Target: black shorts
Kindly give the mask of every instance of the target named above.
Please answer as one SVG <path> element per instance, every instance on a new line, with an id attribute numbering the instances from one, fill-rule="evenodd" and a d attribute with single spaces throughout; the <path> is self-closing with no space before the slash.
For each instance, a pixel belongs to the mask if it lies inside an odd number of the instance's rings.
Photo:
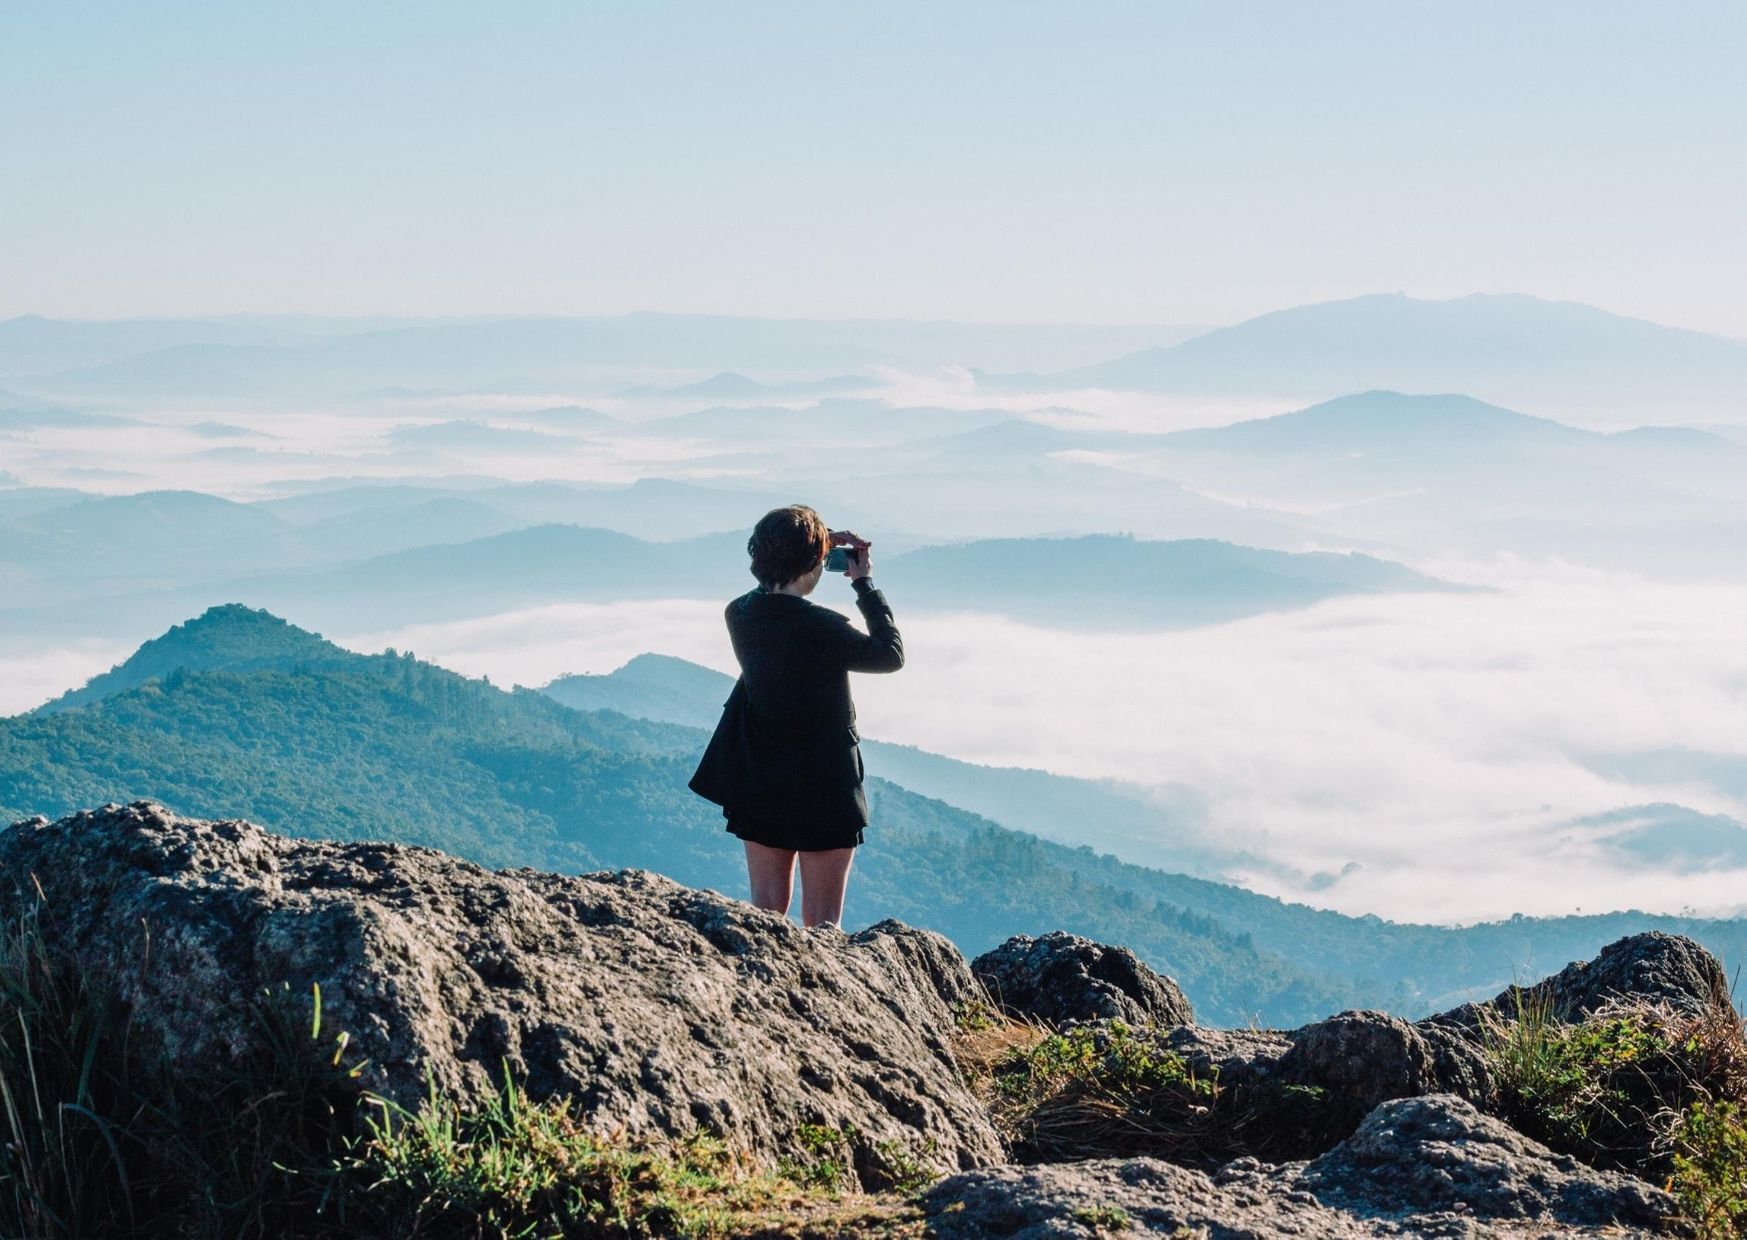
<path id="1" fill-rule="evenodd" d="M 859 827 L 849 826 L 834 829 L 814 823 L 777 823 L 730 812 L 725 808 L 726 830 L 741 839 L 773 848 L 798 851 L 822 851 L 857 847 L 863 843 L 863 832 Z"/>

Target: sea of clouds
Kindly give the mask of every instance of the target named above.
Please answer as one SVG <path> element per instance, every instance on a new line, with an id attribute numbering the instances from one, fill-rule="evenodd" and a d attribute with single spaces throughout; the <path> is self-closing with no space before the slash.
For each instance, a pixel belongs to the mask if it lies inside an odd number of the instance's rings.
<path id="1" fill-rule="evenodd" d="M 1591 770 L 1595 757 L 1668 748 L 1739 752 L 1747 709 L 1747 587 L 1657 585 L 1623 575 L 1509 560 L 1427 566 L 1489 588 L 1471 593 L 1342 598 L 1307 609 L 1184 631 L 1093 635 L 1027 625 L 995 614 L 905 614 L 901 582 L 886 582 L 906 637 L 908 664 L 900 674 L 855 679 L 862 733 L 974 761 L 1155 785 L 1186 784 L 1208 797 L 1210 841 L 1230 850 L 1248 849 L 1283 869 L 1234 874 L 1250 887 L 1344 911 L 1412 920 L 1455 921 L 1626 908 L 1735 912 L 1747 872 L 1672 873 L 1623 863 L 1574 821 L 1627 805 L 1673 801 L 1699 811 L 1747 819 L 1747 805 L 1705 785 L 1642 785 Z M 548 606 L 475 620 L 340 637 L 360 651 L 393 645 L 468 674 L 533 686 L 568 673 L 609 671 L 644 650 L 674 655 L 733 673 L 719 604 L 677 601 Z M 1281 874 L 1324 875 L 1308 886 Z"/>

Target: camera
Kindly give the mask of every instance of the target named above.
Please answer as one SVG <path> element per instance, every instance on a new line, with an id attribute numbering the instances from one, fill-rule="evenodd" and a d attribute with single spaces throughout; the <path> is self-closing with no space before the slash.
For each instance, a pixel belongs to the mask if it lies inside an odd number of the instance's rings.
<path id="1" fill-rule="evenodd" d="M 846 546 L 837 546 L 830 549 L 825 560 L 825 571 L 829 573 L 842 573 L 848 570 L 852 561 L 852 550 Z"/>

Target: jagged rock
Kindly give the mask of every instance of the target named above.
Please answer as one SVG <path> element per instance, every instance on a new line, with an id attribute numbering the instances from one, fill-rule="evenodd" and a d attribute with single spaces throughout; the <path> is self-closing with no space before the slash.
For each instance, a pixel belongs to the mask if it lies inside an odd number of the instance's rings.
<path id="1" fill-rule="evenodd" d="M 1593 1170 L 1548 1150 L 1449 1094 L 1381 1103 L 1351 1137 L 1314 1161 L 1269 1165 L 1241 1158 L 1211 1175 L 1148 1158 L 976 1170 L 944 1179 L 923 1196 L 924 1207 L 938 1240 L 1082 1240 L 1130 1232 L 1227 1240 L 1266 1240 L 1285 1235 L 1336 1240 L 1390 1236 L 1490 1238 L 1560 1235 L 1656 1236 L 1685 1234 L 1673 1197 L 1629 1176 Z"/>
<path id="2" fill-rule="evenodd" d="M 362 1083 L 409 1106 L 424 1098 L 427 1072 L 442 1089 L 476 1100 L 496 1084 L 505 1064 L 532 1096 L 575 1095 L 594 1126 L 640 1136 L 715 1130 L 734 1147 L 766 1159 L 794 1153 L 802 1124 L 844 1130 L 863 1184 L 878 1186 L 895 1149 L 947 1171 L 998 1161 L 1002 1149 L 985 1113 L 956 1072 L 948 1042 L 955 1003 L 982 993 L 959 952 L 941 936 L 888 922 L 857 934 L 804 929 L 776 914 L 637 870 L 569 877 L 524 870 L 493 872 L 429 849 L 389 844 L 345 844 L 278 837 L 246 822 L 186 820 L 148 801 L 19 825 L 0 835 L 0 910 L 16 912 L 40 899 L 45 931 L 115 990 L 135 1016 L 135 1045 L 192 1069 L 246 1053 L 261 1032 L 245 1001 L 282 982 L 305 998 L 320 984 L 326 1029 L 345 1029 L 368 1064 Z"/>
<path id="3" fill-rule="evenodd" d="M 1014 1015 L 1059 1024 L 1072 1020 L 1119 1019 L 1132 1024 L 1192 1025 L 1194 1009 L 1173 980 L 1154 972 L 1127 949 L 1099 943 L 1061 931 L 1055 931 L 1036 938 L 1019 934 L 973 960 L 971 968 L 1000 1006 Z"/>
<path id="4" fill-rule="evenodd" d="M 1620 939 L 1604 947 L 1593 961 L 1571 963 L 1557 974 L 1527 987 L 1510 986 L 1486 1003 L 1468 1003 L 1418 1022 L 1475 1033 L 1487 1009 L 1507 1020 L 1514 1019 L 1520 1007 L 1546 1006 L 1553 1019 L 1575 1022 L 1610 1000 L 1625 998 L 1663 1002 L 1682 1011 L 1701 1012 L 1717 1002 L 1728 1003 L 1729 986 L 1720 964 L 1703 946 L 1688 938 L 1652 930 Z"/>

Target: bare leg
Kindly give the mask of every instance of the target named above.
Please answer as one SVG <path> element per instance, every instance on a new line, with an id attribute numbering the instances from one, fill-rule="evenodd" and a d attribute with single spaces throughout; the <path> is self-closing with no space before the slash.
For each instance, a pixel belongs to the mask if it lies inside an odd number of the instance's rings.
<path id="1" fill-rule="evenodd" d="M 790 905 L 796 852 L 767 846 L 750 841 L 743 841 L 746 855 L 751 891 L 751 902 L 760 908 L 772 910 L 787 915 Z"/>
<path id="2" fill-rule="evenodd" d="M 799 861 L 802 883 L 802 899 L 803 925 L 810 927 L 827 921 L 841 924 L 848 876 L 854 851 L 853 847 L 829 850 L 799 852 Z"/>

